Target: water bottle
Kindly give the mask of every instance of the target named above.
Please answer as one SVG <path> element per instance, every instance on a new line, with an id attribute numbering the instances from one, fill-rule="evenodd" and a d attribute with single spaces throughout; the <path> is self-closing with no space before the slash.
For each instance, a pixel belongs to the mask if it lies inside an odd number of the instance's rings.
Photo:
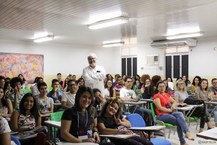
<path id="1" fill-rule="evenodd" d="M 89 138 L 93 138 L 92 132 L 93 133 L 91 129 L 90 128 L 87 132 L 88 139 Z"/>

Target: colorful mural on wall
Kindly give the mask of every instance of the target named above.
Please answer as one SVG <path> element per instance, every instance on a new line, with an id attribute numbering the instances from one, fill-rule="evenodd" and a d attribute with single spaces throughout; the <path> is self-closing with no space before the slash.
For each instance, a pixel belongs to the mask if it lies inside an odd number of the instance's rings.
<path id="1" fill-rule="evenodd" d="M 10 53 L 4 53 L 0 52 L 0 75 L 11 78 L 17 76 L 19 75 L 17 74 L 23 74 L 26 80 L 30 83 L 32 83 L 37 75 L 43 77 L 44 69 L 44 57 L 43 55 L 33 54 L 28 54 Z"/>

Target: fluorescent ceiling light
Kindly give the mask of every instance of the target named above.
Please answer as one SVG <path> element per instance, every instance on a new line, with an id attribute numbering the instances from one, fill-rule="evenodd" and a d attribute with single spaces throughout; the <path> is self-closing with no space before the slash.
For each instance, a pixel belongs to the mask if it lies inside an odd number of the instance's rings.
<path id="1" fill-rule="evenodd" d="M 165 38 L 169 40 L 174 39 L 178 39 L 185 38 L 198 37 L 204 35 L 201 33 L 191 33 L 187 34 L 181 34 L 170 36 L 168 36 Z"/>
<path id="2" fill-rule="evenodd" d="M 197 33 L 201 31 L 199 25 L 194 23 L 188 23 L 186 24 L 181 24 L 180 26 L 178 25 L 179 26 L 172 24 L 168 24 L 167 35 L 166 33 L 167 37 L 169 35 L 177 35 L 181 33 Z"/>
<path id="3" fill-rule="evenodd" d="M 118 40 L 111 40 L 109 41 L 103 41 L 103 44 L 114 43 L 120 43 L 124 41 Z"/>
<path id="4" fill-rule="evenodd" d="M 124 41 L 120 41 L 118 42 L 106 43 L 104 42 L 102 47 L 112 47 L 123 46 L 124 45 Z"/>
<path id="5" fill-rule="evenodd" d="M 95 11 L 91 13 L 90 14 L 88 22 L 85 24 L 88 25 L 102 20 L 109 19 L 122 16 L 123 16 L 127 15 L 119 10 L 118 9 L 117 11 L 118 7 L 115 11 L 113 7 L 112 9 L 110 8 L 106 9 L 104 9 L 99 11 Z"/>
<path id="6" fill-rule="evenodd" d="M 128 18 L 127 17 L 119 16 L 121 17 L 117 17 L 109 19 L 99 21 L 89 25 L 88 26 L 89 29 L 95 29 L 93 30 L 107 27 L 118 25 L 125 23 L 129 22 L 128 21 Z"/>
<path id="7" fill-rule="evenodd" d="M 48 41 L 55 39 L 54 38 L 54 37 L 53 33 L 43 32 L 42 33 L 38 33 L 34 35 L 34 42 L 37 43 Z"/>

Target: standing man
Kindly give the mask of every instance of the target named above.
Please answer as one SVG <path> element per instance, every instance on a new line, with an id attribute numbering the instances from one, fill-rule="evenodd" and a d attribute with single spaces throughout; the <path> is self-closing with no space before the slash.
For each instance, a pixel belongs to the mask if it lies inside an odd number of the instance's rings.
<path id="1" fill-rule="evenodd" d="M 94 88 L 98 88 L 104 96 L 104 81 L 106 74 L 104 67 L 96 65 L 96 58 L 97 58 L 96 54 L 92 53 L 90 54 L 89 54 L 87 58 L 88 60 L 89 66 L 88 66 L 83 69 L 83 73 L 82 77 L 84 78 L 85 82 L 85 86 L 89 87 L 93 89 Z"/>

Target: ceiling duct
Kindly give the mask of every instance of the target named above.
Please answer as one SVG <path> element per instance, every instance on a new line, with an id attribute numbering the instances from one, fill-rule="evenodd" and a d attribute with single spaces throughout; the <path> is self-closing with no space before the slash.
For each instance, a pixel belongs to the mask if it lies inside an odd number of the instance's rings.
<path id="1" fill-rule="evenodd" d="M 195 39 L 180 39 L 176 40 L 156 40 L 151 43 L 151 45 L 152 47 L 163 48 L 171 46 L 184 46 L 186 45 L 190 47 L 195 47 L 197 44 L 197 40 Z"/>

